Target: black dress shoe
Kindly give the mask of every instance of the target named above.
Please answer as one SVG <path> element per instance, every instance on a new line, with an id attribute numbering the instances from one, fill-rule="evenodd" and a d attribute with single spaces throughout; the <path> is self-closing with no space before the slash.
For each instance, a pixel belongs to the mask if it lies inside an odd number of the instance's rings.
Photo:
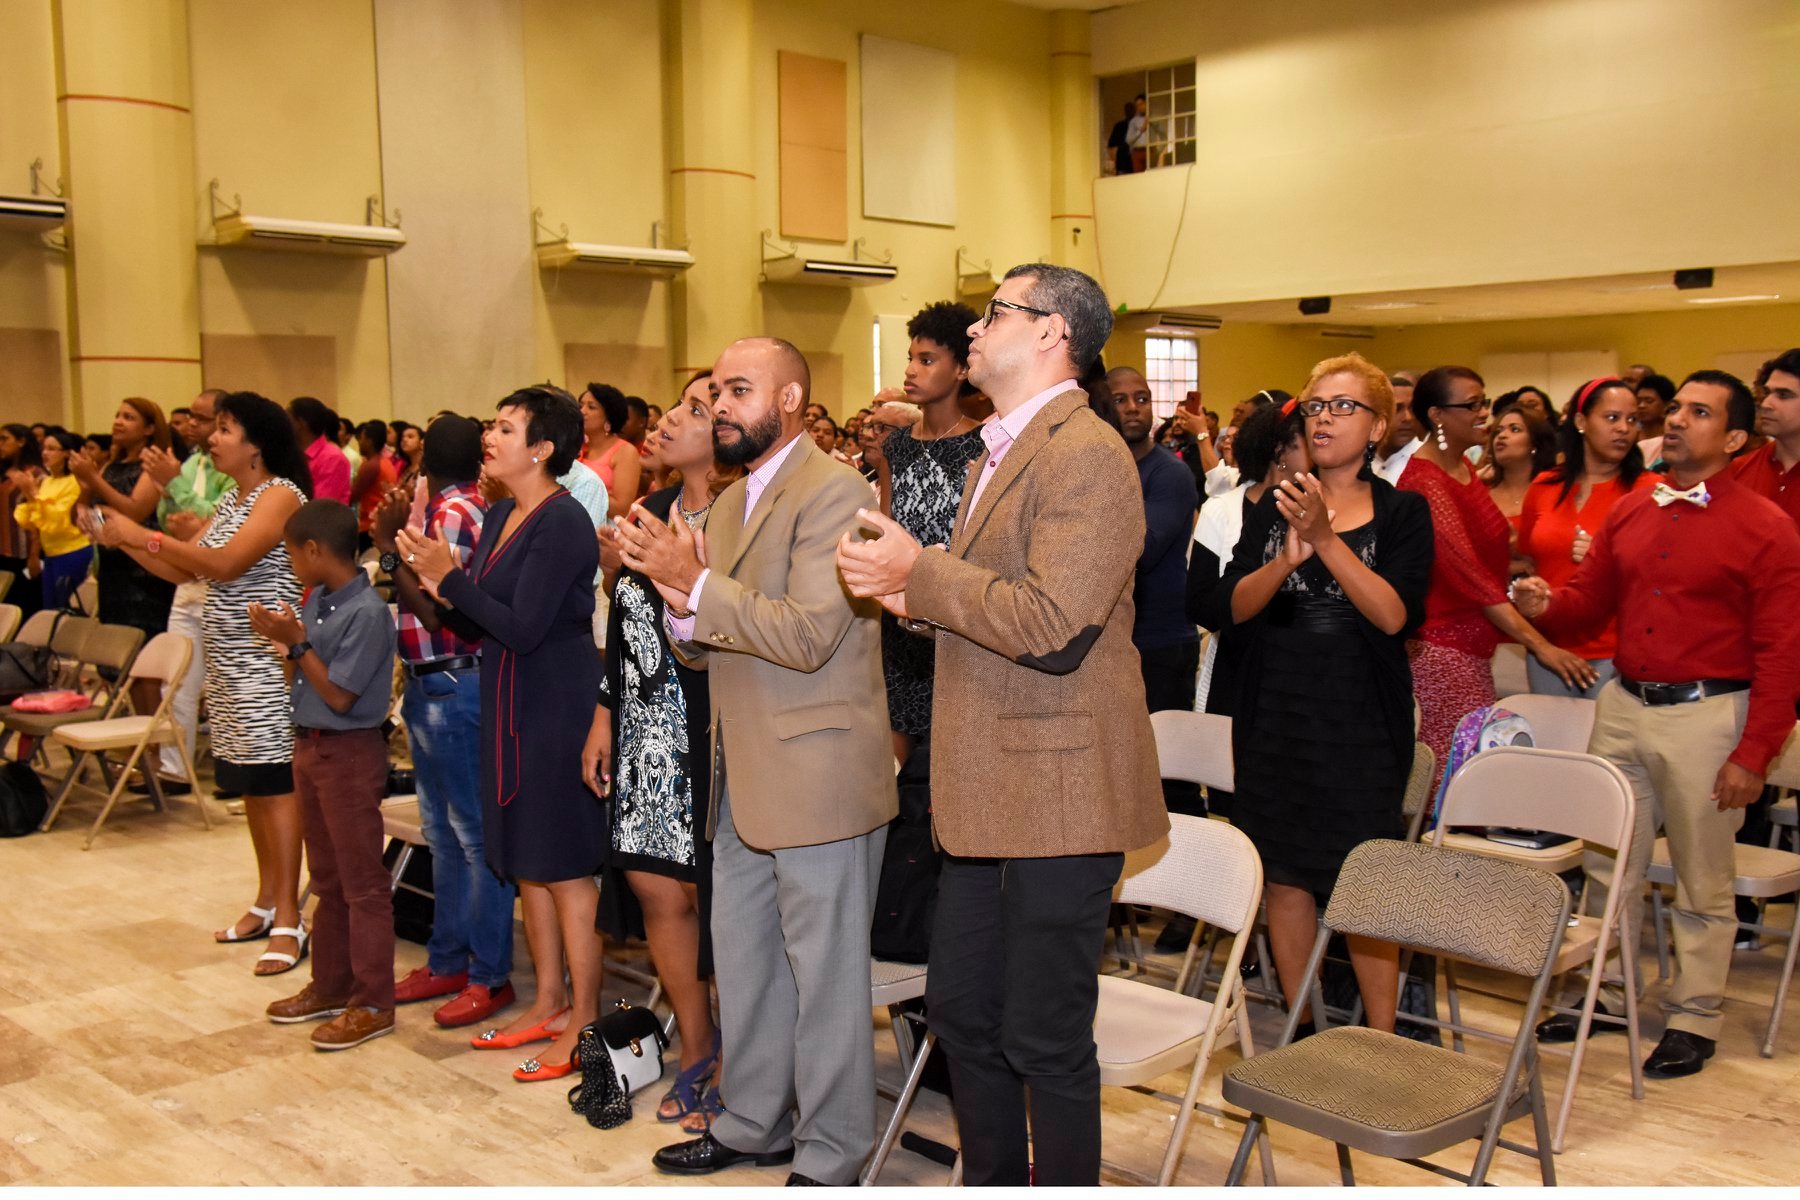
<path id="1" fill-rule="evenodd" d="M 828 1186 L 819 1181 L 801 1173 L 795 1172 L 790 1174 L 784 1186 Z"/>
<path id="2" fill-rule="evenodd" d="M 159 778 L 157 782 L 162 794 L 169 797 L 190 795 L 192 787 L 185 781 Z M 128 790 L 135 795 L 148 796 L 150 792 L 149 783 L 140 781 L 129 785 Z"/>
<path id="3" fill-rule="evenodd" d="M 794 1154 L 792 1146 L 776 1151 L 752 1153 L 735 1150 L 717 1141 L 708 1133 L 698 1138 L 666 1146 L 656 1151 L 653 1157 L 653 1166 L 666 1173 L 692 1175 L 707 1174 L 741 1164 L 749 1164 L 761 1167 L 784 1165 L 792 1161 Z"/>
<path id="4" fill-rule="evenodd" d="M 1556 1014 L 1539 1023 L 1536 1029 L 1536 1036 L 1539 1042 L 1551 1044 L 1571 1043 L 1575 1041 L 1579 1025 L 1579 1016 L 1572 1014 Z M 1617 1017 L 1621 1014 L 1612 1014 L 1604 1005 L 1597 1002 L 1595 1009 L 1596 1019 L 1589 1025 L 1589 1037 L 1604 1033 L 1624 1034 L 1626 1029 L 1625 1025 L 1597 1020 L 1602 1014 Z"/>
<path id="5" fill-rule="evenodd" d="M 1656 1048 L 1646 1060 L 1643 1069 L 1645 1075 L 1658 1079 L 1674 1078 L 1697 1074 L 1715 1051 L 1715 1040 L 1683 1031 L 1672 1029 L 1665 1032 Z"/>
<path id="6" fill-rule="evenodd" d="M 1154 944 L 1154 950 L 1164 953 L 1183 953 L 1192 939 L 1196 926 L 1195 919 L 1184 915 L 1178 914 L 1172 916 L 1159 935 Z"/>

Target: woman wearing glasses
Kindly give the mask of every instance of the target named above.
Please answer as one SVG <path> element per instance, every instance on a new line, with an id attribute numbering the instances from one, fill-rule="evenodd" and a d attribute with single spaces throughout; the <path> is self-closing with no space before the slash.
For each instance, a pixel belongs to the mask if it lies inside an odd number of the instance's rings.
<path id="1" fill-rule="evenodd" d="M 1299 400 L 1313 471 L 1277 482 L 1248 512 L 1230 565 L 1197 614 L 1210 629 L 1237 627 L 1244 645 L 1232 704 L 1237 785 L 1232 821 L 1251 838 L 1263 860 L 1271 947 L 1289 1005 L 1305 1005 L 1298 989 L 1316 931 L 1317 907 L 1327 900 L 1349 851 L 1365 840 L 1401 836 L 1403 795 L 1413 755 L 1412 684 L 1404 638 L 1423 618 L 1433 556 L 1433 526 L 1425 502 L 1374 477 L 1367 464 L 1393 413 L 1393 394 L 1386 374 L 1352 353 L 1317 364 Z M 1397 947 L 1352 937 L 1349 951 L 1371 1027 L 1392 1031 L 1397 995 Z M 1302 1011 L 1301 1035 L 1313 1031 Z"/>
<path id="2" fill-rule="evenodd" d="M 1593 538 L 1619 500 L 1634 491 L 1652 489 L 1662 477 L 1646 470 L 1639 443 L 1640 428 L 1636 394 L 1626 381 L 1611 377 L 1592 380 L 1577 389 L 1557 434 L 1562 456 L 1561 464 L 1541 474 L 1526 492 L 1519 521 L 1519 552 L 1534 564 L 1536 574 L 1558 589 L 1573 577 Z M 1531 659 L 1527 664 L 1530 687 L 1534 693 L 1596 698 L 1599 688 L 1616 673 L 1612 661 L 1617 645 L 1616 621 L 1597 634 L 1566 648 L 1586 661 L 1594 673 L 1593 681 L 1579 690 Z"/>
<path id="3" fill-rule="evenodd" d="M 1426 438 L 1399 478 L 1399 489 L 1420 493 L 1429 504 L 1436 545 L 1424 622 L 1409 649 L 1420 714 L 1419 738 L 1435 751 L 1439 764 L 1446 762 L 1455 726 L 1465 714 L 1496 701 L 1491 660 L 1503 634 L 1524 645 L 1534 658 L 1577 691 L 1594 681 L 1594 669 L 1580 657 L 1557 648 L 1523 619 L 1508 599 L 1510 524 L 1464 455 L 1482 441 L 1490 406 L 1482 377 L 1468 367 L 1444 366 L 1427 371 L 1415 384 L 1411 409 Z"/>

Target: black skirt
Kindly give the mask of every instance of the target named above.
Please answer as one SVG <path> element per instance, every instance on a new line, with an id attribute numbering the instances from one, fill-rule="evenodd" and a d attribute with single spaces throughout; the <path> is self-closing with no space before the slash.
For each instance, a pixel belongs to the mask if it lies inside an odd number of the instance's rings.
<path id="1" fill-rule="evenodd" d="M 1309 890 L 1325 903 L 1349 852 L 1365 840 L 1403 837 L 1402 800 L 1411 763 L 1399 761 L 1384 716 L 1382 697 L 1366 639 L 1356 634 L 1270 626 L 1264 629 L 1258 685 L 1245 693 L 1245 712 L 1233 718 L 1248 725 L 1235 740 L 1242 749 L 1236 760 L 1233 823 L 1250 837 L 1262 859 L 1266 881 Z"/>

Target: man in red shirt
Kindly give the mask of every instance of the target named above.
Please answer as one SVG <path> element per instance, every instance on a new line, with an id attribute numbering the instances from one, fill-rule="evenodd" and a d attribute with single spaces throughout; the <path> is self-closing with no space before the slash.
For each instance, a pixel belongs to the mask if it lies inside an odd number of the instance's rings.
<path id="1" fill-rule="evenodd" d="M 1775 502 L 1800 526 L 1800 348 L 1790 349 L 1765 364 L 1758 381 L 1757 431 L 1770 439 L 1764 446 L 1733 461 L 1733 476 L 1751 490 Z"/>
<path id="2" fill-rule="evenodd" d="M 1747 806 L 1760 795 L 1768 766 L 1793 728 L 1795 703 L 1800 694 L 1800 533 L 1781 510 L 1734 479 L 1730 458 L 1747 440 L 1756 415 L 1753 397 L 1742 381 L 1722 371 L 1699 371 L 1687 378 L 1668 411 L 1663 450 L 1669 482 L 1618 503 L 1572 581 L 1553 596 L 1542 579 L 1522 580 L 1516 590 L 1520 610 L 1554 640 L 1588 633 L 1618 615 L 1617 679 L 1601 691 L 1589 751 L 1618 765 L 1633 787 L 1639 812 L 1633 847 L 1615 883 L 1625 889 L 1625 946 L 1637 946 L 1645 872 L 1658 826 L 1663 828 L 1680 885 L 1672 916 L 1678 973 L 1663 1003 L 1668 1030 L 1644 1065 L 1647 1076 L 1667 1078 L 1697 1073 L 1714 1050 L 1737 925 L 1733 896 L 1734 838 Z M 1543 1041 L 1573 1041 L 1575 1021 L 1557 1016 L 1538 1026 Z M 1605 1008 L 1622 1014 L 1622 993 L 1609 988 Z"/>

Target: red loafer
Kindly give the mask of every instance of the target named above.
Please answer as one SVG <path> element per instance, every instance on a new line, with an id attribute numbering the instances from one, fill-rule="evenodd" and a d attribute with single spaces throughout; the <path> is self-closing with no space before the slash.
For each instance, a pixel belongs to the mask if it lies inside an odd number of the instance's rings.
<path id="1" fill-rule="evenodd" d="M 484 985 L 471 984 L 462 989 L 455 998 L 434 1012 L 434 1020 L 440 1027 L 451 1028 L 473 1024 L 514 1003 L 516 996 L 513 986 L 508 981 L 495 990 Z"/>
<path id="2" fill-rule="evenodd" d="M 468 986 L 468 974 L 464 972 L 447 975 L 433 975 L 428 968 L 422 966 L 415 969 L 395 984 L 395 999 L 398 1004 L 408 1004 L 462 992 Z"/>
<path id="3" fill-rule="evenodd" d="M 522 1082 L 531 1082 L 563 1078 L 572 1073 L 576 1066 L 576 1060 L 572 1055 L 569 1060 L 561 1064 L 544 1064 L 535 1058 L 526 1059 L 513 1073 L 515 1080 Z"/>

